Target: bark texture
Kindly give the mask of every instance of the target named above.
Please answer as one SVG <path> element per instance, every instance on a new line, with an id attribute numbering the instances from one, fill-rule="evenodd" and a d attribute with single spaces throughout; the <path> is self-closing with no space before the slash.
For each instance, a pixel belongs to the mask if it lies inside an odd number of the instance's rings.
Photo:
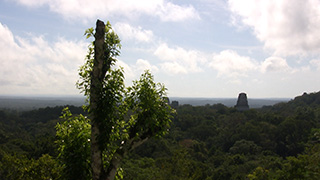
<path id="1" fill-rule="evenodd" d="M 94 47 L 94 64 L 91 76 L 90 100 L 90 107 L 91 129 L 91 164 L 93 180 L 99 180 L 103 172 L 102 152 L 99 145 L 99 141 L 98 137 L 100 133 L 99 126 L 99 121 L 102 121 L 101 117 L 99 117 L 99 100 L 101 99 L 102 83 L 105 76 L 105 72 L 103 71 L 104 67 L 105 59 L 104 55 L 105 39 L 105 25 L 103 21 L 97 20 L 96 25 L 96 29 Z"/>
<path id="2" fill-rule="evenodd" d="M 112 180 L 116 177 L 117 170 L 120 165 L 121 161 L 126 154 L 135 148 L 143 143 L 148 140 L 148 135 L 138 138 L 135 137 L 137 133 L 133 133 L 130 137 L 130 139 L 123 143 L 119 149 L 114 153 L 108 167 L 104 168 L 102 153 L 103 151 L 102 144 L 107 142 L 101 142 L 100 138 L 103 129 L 100 128 L 101 122 L 103 122 L 106 117 L 104 117 L 104 107 L 102 99 L 103 99 L 103 83 L 106 77 L 106 73 L 109 69 L 111 65 L 112 61 L 112 54 L 110 49 L 108 49 L 106 42 L 105 27 L 105 23 L 97 19 L 96 26 L 94 46 L 94 56 L 93 67 L 90 82 L 91 80 L 90 89 L 90 107 L 91 131 L 91 160 L 92 176 L 93 180 Z"/>

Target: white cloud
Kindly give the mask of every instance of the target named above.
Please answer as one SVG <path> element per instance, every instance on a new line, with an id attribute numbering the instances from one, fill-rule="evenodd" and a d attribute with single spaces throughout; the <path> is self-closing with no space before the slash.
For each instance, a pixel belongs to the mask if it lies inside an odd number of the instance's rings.
<path id="1" fill-rule="evenodd" d="M 180 47 L 170 48 L 167 44 L 163 43 L 155 50 L 154 54 L 160 59 L 167 62 L 161 64 L 162 69 L 169 73 L 177 74 L 179 73 L 198 72 L 202 72 L 202 68 L 198 65 L 200 65 L 206 62 L 206 59 L 202 53 L 198 51 L 194 50 L 186 50 Z"/>
<path id="2" fill-rule="evenodd" d="M 18 2 L 24 5 L 31 7 L 39 7 L 43 5 L 48 3 L 50 0 L 37 0 L 39 1 L 33 0 L 17 0 Z"/>
<path id="3" fill-rule="evenodd" d="M 120 67 L 124 68 L 124 71 L 126 83 L 128 85 L 130 85 L 133 80 L 137 80 L 140 76 L 145 70 L 150 70 L 152 74 L 156 73 L 159 71 L 158 67 L 155 66 L 149 63 L 149 61 L 141 59 L 138 59 L 135 64 L 130 65 L 125 62 L 121 60 L 118 60 L 116 64 L 117 69 L 118 68 Z"/>
<path id="4" fill-rule="evenodd" d="M 310 61 L 310 63 L 311 65 L 316 67 L 319 72 L 320 70 L 320 60 L 316 59 L 314 59 Z"/>
<path id="5" fill-rule="evenodd" d="M 176 62 L 166 62 L 161 64 L 161 67 L 163 71 L 169 74 L 187 74 L 188 72 L 188 70 L 180 64 L 179 64 Z"/>
<path id="6" fill-rule="evenodd" d="M 131 81 L 135 78 L 136 78 L 136 75 L 134 71 L 134 68 L 133 68 L 123 61 L 122 60 L 118 60 L 115 66 L 117 68 L 122 67 L 124 70 L 125 79 Z"/>
<path id="7" fill-rule="evenodd" d="M 75 83 L 78 78 L 77 73 L 78 68 L 83 62 L 85 55 L 87 45 L 83 42 L 72 42 L 61 38 L 56 42 L 51 44 L 46 41 L 44 37 L 38 37 L 32 36 L 28 38 L 15 37 L 9 29 L 4 25 L 0 24 L 0 50 L 0 54 L 4 54 L 0 58 L 0 82 L 6 82 L 4 83 L 0 83 L 0 93 L 25 94 L 71 94 L 79 91 L 75 89 Z"/>
<path id="8" fill-rule="evenodd" d="M 141 42 L 150 42 L 153 40 L 154 36 L 152 31 L 150 30 L 143 30 L 140 26 L 138 27 L 133 27 L 126 23 L 116 23 L 114 27 L 115 30 L 120 37 L 122 40 L 122 38 L 126 40 L 135 40 Z"/>
<path id="9" fill-rule="evenodd" d="M 79 18 L 84 19 L 90 19 L 100 17 L 107 17 L 111 16 L 115 14 L 122 15 L 130 18 L 144 14 L 157 17 L 164 21 L 181 21 L 189 19 L 199 19 L 199 15 L 192 5 L 184 6 L 180 6 L 166 1 L 168 0 L 151 0 L 153 1 L 137 0 L 134 1 L 130 0 L 90 0 L 92 1 L 84 0 L 71 1 L 61 0 L 43 0 L 39 2 L 38 0 L 16 0 L 21 4 L 26 6 L 33 7 L 38 7 L 44 5 L 48 5 L 51 11 L 55 12 L 62 15 L 67 19 L 75 19 Z"/>
<path id="10" fill-rule="evenodd" d="M 298 0 L 281 0 L 283 1 L 275 0 L 229 0 L 228 2 L 230 10 L 233 14 L 234 22 L 239 25 L 239 23 L 248 26 L 252 28 L 257 38 L 265 44 L 265 48 L 272 50 L 277 55 L 281 55 L 285 56 L 292 55 L 304 55 L 308 53 L 312 53 L 319 54 L 320 50 L 320 39 L 319 35 L 320 21 L 320 1 L 314 0 L 308 0 L 304 1 Z"/>
<path id="11" fill-rule="evenodd" d="M 146 70 L 150 70 L 151 72 L 155 73 L 159 71 L 158 67 L 154 66 L 156 65 L 151 65 L 149 62 L 149 61 L 141 59 L 138 59 L 136 63 L 135 68 L 136 69 L 142 72 Z"/>
<path id="12" fill-rule="evenodd" d="M 156 11 L 155 10 L 155 14 L 159 16 L 162 21 L 182 21 L 191 18 L 199 19 L 200 18 L 198 14 L 194 8 L 190 5 L 186 7 L 179 6 L 169 2 L 165 3 L 163 1 L 160 7 L 160 10 Z"/>
<path id="13" fill-rule="evenodd" d="M 257 69 L 257 63 L 253 60 L 248 57 L 238 55 L 235 51 L 229 50 L 224 50 L 218 54 L 214 54 L 212 60 L 209 64 L 210 67 L 218 71 L 218 77 L 226 77 L 237 78 L 240 76 L 246 76 L 247 72 L 250 71 Z"/>
<path id="14" fill-rule="evenodd" d="M 278 57 L 270 57 L 266 59 L 265 60 L 261 65 L 261 70 L 263 73 L 268 72 L 281 72 L 290 71 L 291 69 L 287 63 L 285 59 Z"/>

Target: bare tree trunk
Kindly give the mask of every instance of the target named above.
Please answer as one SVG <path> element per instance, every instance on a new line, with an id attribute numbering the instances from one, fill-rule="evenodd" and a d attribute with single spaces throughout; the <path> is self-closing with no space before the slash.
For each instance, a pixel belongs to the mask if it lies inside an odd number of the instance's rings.
<path id="1" fill-rule="evenodd" d="M 115 153 L 110 163 L 110 166 L 107 173 L 106 174 L 107 178 L 106 176 L 105 180 L 113 180 L 115 178 L 117 171 L 117 170 L 120 165 L 121 161 L 123 157 L 123 155 L 121 154 Z"/>
<path id="2" fill-rule="evenodd" d="M 101 99 L 102 83 L 105 76 L 105 72 L 103 71 L 104 67 L 105 59 L 104 55 L 105 39 L 105 25 L 103 21 L 97 20 L 96 25 L 96 29 L 94 47 L 94 63 L 91 77 L 90 98 L 90 107 L 91 129 L 91 162 L 92 174 L 93 180 L 99 180 L 103 173 L 102 150 L 101 152 L 100 144 L 98 138 L 99 133 L 100 135 L 99 125 L 99 121 L 102 121 L 101 117 L 99 117 L 99 100 Z"/>
<path id="3" fill-rule="evenodd" d="M 107 49 L 105 42 L 105 23 L 97 19 L 96 26 L 94 46 L 94 56 L 93 67 L 90 82 L 91 80 L 90 89 L 90 105 L 89 110 L 91 122 L 91 160 L 92 176 L 93 180 L 112 180 L 116 177 L 117 170 L 121 163 L 121 161 L 125 155 L 136 147 L 148 140 L 148 135 L 142 135 L 142 139 L 138 140 L 135 139 L 136 133 L 133 133 L 132 137 L 120 148 L 116 151 L 111 160 L 109 166 L 105 170 L 103 165 L 102 150 L 102 145 L 98 137 L 103 133 L 98 125 L 101 125 L 104 120 L 102 100 L 103 83 L 105 79 L 106 73 L 111 66 L 110 53 L 108 53 Z"/>

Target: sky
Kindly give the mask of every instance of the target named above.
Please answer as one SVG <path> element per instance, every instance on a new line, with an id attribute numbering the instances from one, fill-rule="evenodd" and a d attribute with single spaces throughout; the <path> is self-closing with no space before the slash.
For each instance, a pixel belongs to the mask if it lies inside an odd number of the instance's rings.
<path id="1" fill-rule="evenodd" d="M 126 85 L 130 85 L 132 81 L 138 79 L 145 69 L 149 69 L 154 76 L 156 82 L 164 83 L 168 90 L 168 97 L 236 98 L 240 92 L 245 92 L 249 98 L 292 98 L 304 93 L 319 92 L 320 85 L 320 0 L 314 0 L 155 0 L 31 0 L 0 0 L 0 95 L 30 95 L 35 96 L 60 95 L 75 96 L 80 95 L 80 91 L 76 88 L 75 83 L 79 79 L 78 72 L 79 66 L 84 64 L 88 46 L 93 39 L 86 39 L 84 35 L 85 30 L 95 26 L 97 19 L 110 22 L 122 41 L 121 54 L 118 58 L 117 65 L 123 67 L 125 71 Z"/>

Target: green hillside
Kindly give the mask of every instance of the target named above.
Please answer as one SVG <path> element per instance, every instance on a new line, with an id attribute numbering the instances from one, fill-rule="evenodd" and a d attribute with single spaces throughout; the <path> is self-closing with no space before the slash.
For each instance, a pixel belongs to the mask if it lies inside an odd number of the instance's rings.
<path id="1" fill-rule="evenodd" d="M 177 107 L 168 135 L 161 139 L 154 138 L 139 147 L 129 154 L 122 165 L 123 179 L 143 180 L 148 179 L 188 179 L 192 180 L 197 179 L 201 180 L 206 179 L 291 179 L 320 179 L 320 92 L 299 96 L 288 102 L 242 112 L 238 112 L 235 108 L 231 108 L 220 104 L 201 106 L 182 105 Z M 0 179 L 63 179 L 63 165 L 57 157 L 55 141 L 55 126 L 59 119 L 63 107 L 49 107 L 36 110 L 21 112 L 9 110 L 0 110 Z M 69 108 L 73 114 L 83 113 L 81 108 L 73 106 Z"/>

